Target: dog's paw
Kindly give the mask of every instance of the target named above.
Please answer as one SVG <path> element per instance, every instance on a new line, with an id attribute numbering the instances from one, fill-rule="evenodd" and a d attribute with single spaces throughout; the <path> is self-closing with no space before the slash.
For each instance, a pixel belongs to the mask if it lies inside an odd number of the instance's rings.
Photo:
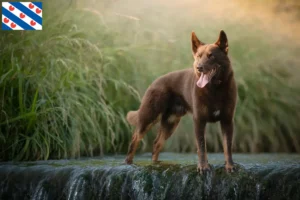
<path id="1" fill-rule="evenodd" d="M 125 160 L 125 164 L 131 165 L 133 162 L 133 160 L 131 159 L 126 158 Z"/>
<path id="2" fill-rule="evenodd" d="M 225 164 L 225 169 L 227 173 L 231 173 L 235 171 L 235 168 L 233 164 Z"/>
<path id="3" fill-rule="evenodd" d="M 197 168 L 197 172 L 198 172 L 202 175 L 207 172 L 211 171 L 211 168 L 209 164 L 207 163 L 205 164 L 198 164 Z"/>
<path id="4" fill-rule="evenodd" d="M 152 163 L 155 164 L 159 164 L 163 161 L 156 160 L 152 160 Z"/>

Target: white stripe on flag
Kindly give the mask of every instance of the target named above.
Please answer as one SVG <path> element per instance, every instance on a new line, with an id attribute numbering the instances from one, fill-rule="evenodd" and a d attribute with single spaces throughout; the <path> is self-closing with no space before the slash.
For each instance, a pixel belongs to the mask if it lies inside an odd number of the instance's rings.
<path id="1" fill-rule="evenodd" d="M 14 30 L 25 30 L 19 26 L 15 23 L 13 21 L 9 19 L 9 22 L 7 23 L 4 22 L 4 19 L 7 18 L 8 19 L 5 15 L 2 14 L 2 23 L 6 24 L 7 26 Z M 12 23 L 16 24 L 16 27 L 14 28 L 11 27 L 11 23 Z"/>
<path id="2" fill-rule="evenodd" d="M 20 3 L 26 7 L 34 13 L 39 16 L 42 17 L 42 12 L 38 14 L 35 12 L 37 8 L 40 9 L 38 7 L 34 5 L 34 9 L 32 11 L 29 7 L 29 5 L 32 3 L 30 2 L 18 2 Z M 42 10 L 41 8 L 40 10 Z"/>
<path id="3" fill-rule="evenodd" d="M 29 16 L 25 15 L 25 17 L 24 18 L 20 18 L 20 14 L 23 13 L 15 7 L 13 8 L 16 8 L 12 11 L 9 11 L 9 7 L 12 6 L 14 6 L 9 3 L 10 2 L 3 2 L 2 5 L 2 7 L 6 8 L 6 9 L 17 17 L 21 20 L 25 22 L 29 25 L 36 30 L 42 30 L 42 26 L 30 18 Z M 34 21 L 35 23 L 35 25 L 33 26 L 31 25 L 31 21 Z"/>

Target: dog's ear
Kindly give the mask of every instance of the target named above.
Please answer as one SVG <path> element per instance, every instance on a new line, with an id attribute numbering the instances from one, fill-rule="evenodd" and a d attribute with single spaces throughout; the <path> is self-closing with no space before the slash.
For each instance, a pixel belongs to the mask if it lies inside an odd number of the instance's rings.
<path id="1" fill-rule="evenodd" d="M 218 40 L 214 43 L 219 46 L 221 50 L 225 52 L 227 55 L 228 51 L 228 40 L 226 34 L 223 30 L 221 30 L 219 36 Z"/>
<path id="2" fill-rule="evenodd" d="M 195 33 L 196 32 L 192 32 L 191 34 L 191 38 L 192 48 L 193 54 L 197 53 L 197 51 L 199 47 L 200 46 L 204 44 L 197 38 L 197 37 Z"/>

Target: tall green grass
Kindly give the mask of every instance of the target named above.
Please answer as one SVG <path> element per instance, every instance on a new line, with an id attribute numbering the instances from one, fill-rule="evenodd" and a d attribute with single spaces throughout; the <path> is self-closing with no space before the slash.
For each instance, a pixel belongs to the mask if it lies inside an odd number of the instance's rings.
<path id="1" fill-rule="evenodd" d="M 35 32 L 3 32 L 1 38 L 1 45 L 2 49 L 0 61 L 1 77 L 0 81 L 1 87 L 1 112 L 0 116 L 1 136 L 0 155 L 4 160 L 15 159 L 22 160 L 76 157 L 81 154 L 90 155 L 97 155 L 109 152 L 124 151 L 124 143 L 128 143 L 128 136 L 126 132 L 128 126 L 124 119 L 126 104 L 135 101 L 140 97 L 135 89 L 125 81 L 130 81 L 131 76 L 125 74 L 134 71 L 127 67 L 136 64 L 125 47 L 114 45 L 115 36 L 112 36 L 113 30 L 109 30 L 103 23 L 99 23 L 92 31 L 88 31 L 89 23 L 82 23 L 81 18 L 91 18 L 96 17 L 89 12 L 67 7 L 62 8 L 56 13 L 44 6 L 44 30 Z M 66 9 L 62 15 L 58 13 Z M 58 5 L 56 1 L 56 10 Z"/>
<path id="2" fill-rule="evenodd" d="M 190 31 L 195 30 L 201 40 L 214 43 L 220 29 L 224 29 L 229 37 L 230 54 L 238 85 L 239 97 L 235 120 L 235 152 L 300 152 L 300 105 L 299 62 L 298 58 L 299 48 L 296 44 L 280 40 L 284 36 L 253 25 L 251 20 L 240 22 L 238 17 L 232 19 L 228 18 L 211 17 L 208 13 L 196 13 L 191 0 L 185 5 L 170 4 L 162 2 L 135 1 L 131 0 L 126 3 L 115 3 L 111 1 L 102 1 L 92 5 L 93 1 L 78 1 L 74 3 L 53 1 L 44 1 L 43 21 L 43 31 L 25 32 L 1 32 L 0 43 L 0 132 L 0 160 L 29 160 L 102 155 L 108 153 L 126 153 L 132 132 L 124 117 L 128 111 L 138 108 L 140 99 L 146 89 L 155 78 L 170 71 L 191 67 L 192 61 L 190 46 Z M 192 119 L 185 117 L 177 130 L 165 146 L 166 151 L 184 152 L 195 151 Z M 220 131 L 217 125 L 209 125 L 207 133 L 208 150 L 217 152 L 222 151 Z M 154 128 L 143 140 L 141 151 L 150 151 L 156 133 Z M 177 12 L 184 9 L 191 11 L 177 16 Z"/>

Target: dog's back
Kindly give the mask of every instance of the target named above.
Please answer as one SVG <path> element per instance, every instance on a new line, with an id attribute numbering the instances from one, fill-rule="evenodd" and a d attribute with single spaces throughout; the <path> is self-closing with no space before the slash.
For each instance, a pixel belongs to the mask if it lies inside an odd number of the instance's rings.
<path id="1" fill-rule="evenodd" d="M 136 111 L 128 111 L 126 118 L 129 124 L 136 126 L 139 122 L 143 122 L 145 118 L 147 118 L 152 115 L 151 119 L 153 122 L 157 122 L 157 118 L 163 116 L 161 115 L 166 115 L 174 117 L 175 116 L 182 116 L 186 114 L 190 110 L 191 106 L 191 93 L 187 91 L 189 91 L 191 86 L 194 81 L 195 83 L 194 73 L 192 69 L 185 69 L 171 72 L 158 78 L 149 86 L 144 95 L 141 103 L 141 107 Z M 146 108 L 142 105 L 147 105 L 147 108 Z"/>

